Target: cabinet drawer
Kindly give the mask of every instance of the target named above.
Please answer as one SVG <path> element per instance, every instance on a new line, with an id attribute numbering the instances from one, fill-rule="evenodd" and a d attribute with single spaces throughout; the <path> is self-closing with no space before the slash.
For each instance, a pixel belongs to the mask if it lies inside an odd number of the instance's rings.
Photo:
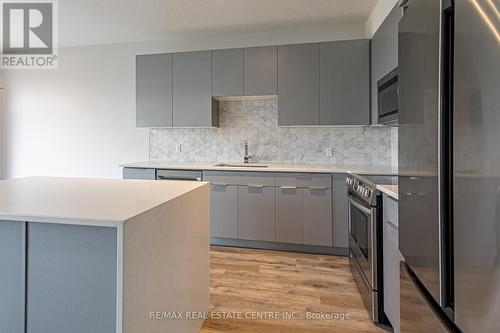
<path id="1" fill-rule="evenodd" d="M 156 178 L 159 180 L 184 180 L 201 181 L 202 179 L 202 173 L 201 171 L 191 170 L 166 170 L 159 169 L 157 172 Z"/>
<path id="2" fill-rule="evenodd" d="M 227 185 L 233 185 L 258 186 L 263 186 L 270 187 L 274 186 L 274 173 L 270 172 L 246 172 L 212 171 L 205 171 L 203 175 L 205 181 L 210 182 L 214 184 Z"/>
<path id="3" fill-rule="evenodd" d="M 398 202 L 386 195 L 383 195 L 383 213 L 384 219 L 385 219 L 389 221 L 397 227 L 398 227 Z"/>
<path id="4" fill-rule="evenodd" d="M 137 168 L 124 168 L 123 171 L 123 179 L 145 179 L 154 180 L 155 178 L 155 169 Z"/>
<path id="5" fill-rule="evenodd" d="M 313 188 L 322 189 L 331 189 L 331 174 L 300 173 L 276 173 L 275 180 L 276 186 L 291 187 Z"/>

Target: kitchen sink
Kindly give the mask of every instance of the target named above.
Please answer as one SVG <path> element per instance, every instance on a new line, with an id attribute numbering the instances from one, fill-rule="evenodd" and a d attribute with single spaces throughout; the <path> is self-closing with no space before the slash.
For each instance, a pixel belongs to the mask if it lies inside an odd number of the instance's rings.
<path id="1" fill-rule="evenodd" d="M 243 167 L 262 168 L 267 168 L 268 166 L 269 165 L 259 164 L 247 164 L 243 163 L 231 164 L 221 163 L 214 166 L 219 167 Z"/>

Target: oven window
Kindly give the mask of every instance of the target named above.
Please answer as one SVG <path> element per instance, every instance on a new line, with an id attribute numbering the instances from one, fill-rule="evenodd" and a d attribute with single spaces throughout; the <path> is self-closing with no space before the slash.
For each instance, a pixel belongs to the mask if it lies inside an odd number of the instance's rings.
<path id="1" fill-rule="evenodd" d="M 369 216 L 352 205 L 350 205 L 351 225 L 351 234 L 354 240 L 365 258 L 368 259 L 368 240 L 369 234 L 368 229 L 370 226 L 370 218 Z"/>

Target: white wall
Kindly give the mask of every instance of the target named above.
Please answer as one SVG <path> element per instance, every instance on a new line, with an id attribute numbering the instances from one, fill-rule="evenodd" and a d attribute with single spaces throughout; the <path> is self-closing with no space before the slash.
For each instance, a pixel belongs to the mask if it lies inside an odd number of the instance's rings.
<path id="1" fill-rule="evenodd" d="M 378 0 L 376 4 L 368 18 L 365 24 L 365 32 L 366 38 L 372 38 L 373 36 L 384 20 L 398 1 L 399 0 Z"/>
<path id="2" fill-rule="evenodd" d="M 364 38 L 364 25 L 353 25 L 333 26 L 287 31 L 273 31 L 249 34 L 220 34 L 189 36 L 179 36 L 166 41 L 67 48 L 59 49 L 59 70 L 6 70 L 5 110 L 6 150 L 6 178 L 36 175 L 98 177 L 122 177 L 118 163 L 144 160 L 148 159 L 148 130 L 135 128 L 135 54 L 279 44 L 360 38 Z"/>

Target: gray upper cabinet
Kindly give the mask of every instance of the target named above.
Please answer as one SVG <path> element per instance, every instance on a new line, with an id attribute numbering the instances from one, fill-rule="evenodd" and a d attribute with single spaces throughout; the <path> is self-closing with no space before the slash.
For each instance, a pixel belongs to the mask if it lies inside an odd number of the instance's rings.
<path id="1" fill-rule="evenodd" d="M 22 222 L 6 221 L 0 221 L 0 266 L 1 270 L 0 277 L 0 332 L 19 333 L 25 333 L 25 284 L 26 268 L 25 264 L 26 254 L 26 223 Z"/>
<path id="2" fill-rule="evenodd" d="M 232 49 L 212 50 L 212 96 L 243 96 L 243 49 L 239 48 L 240 49 Z"/>
<path id="3" fill-rule="evenodd" d="M 314 43 L 310 44 L 306 44 L 286 45 L 278 47 L 278 125 L 283 126 L 306 125 L 319 125 L 319 75 L 319 44 Z"/>
<path id="4" fill-rule="evenodd" d="M 177 53 L 173 54 L 173 127 L 205 127 L 218 126 L 217 110 L 212 111 L 211 68 L 211 51 L 199 51 L 191 52 Z"/>
<path id="5" fill-rule="evenodd" d="M 371 102 L 373 123 L 378 123 L 378 97 L 377 82 L 387 74 L 398 66 L 398 25 L 402 15 L 402 9 L 396 5 L 388 15 L 374 35 L 371 41 Z"/>
<path id="6" fill-rule="evenodd" d="M 244 48 L 244 95 L 247 96 L 270 95 L 277 95 L 277 46 L 266 46 L 262 47 Z"/>
<path id="7" fill-rule="evenodd" d="M 320 125 L 368 125 L 370 122 L 370 95 L 369 88 L 370 70 L 369 66 L 370 56 L 370 47 L 369 40 L 365 39 L 355 40 L 328 42 L 320 44 Z"/>
<path id="8" fill-rule="evenodd" d="M 152 55 L 138 55 L 136 58 L 136 127 L 172 127 L 172 54 L 154 54 Z"/>

